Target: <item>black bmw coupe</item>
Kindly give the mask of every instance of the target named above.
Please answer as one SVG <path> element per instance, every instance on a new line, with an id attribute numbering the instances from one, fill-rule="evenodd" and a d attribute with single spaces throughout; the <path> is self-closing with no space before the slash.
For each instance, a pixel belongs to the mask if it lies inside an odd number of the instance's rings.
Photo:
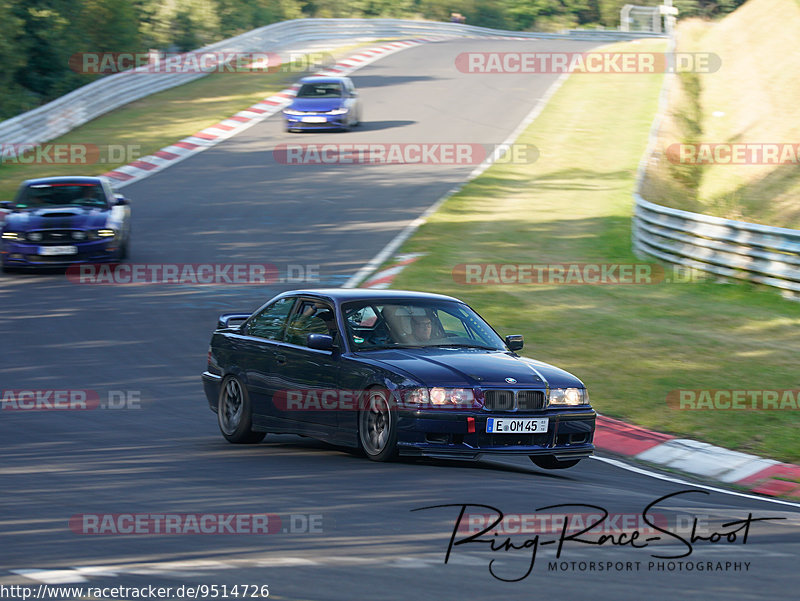
<path id="1" fill-rule="evenodd" d="M 386 461 L 400 454 L 459 459 L 476 459 L 487 454 L 527 454 L 538 467 L 554 469 L 570 467 L 592 454 L 596 415 L 584 384 L 570 373 L 548 364 L 518 355 L 523 345 L 522 335 L 499 336 L 475 311 L 458 299 L 441 295 L 407 291 L 348 289 L 295 290 L 278 295 L 252 314 L 223 313 L 210 342 L 207 370 L 202 375 L 205 393 L 224 437 L 232 443 L 258 443 L 269 433 L 301 434 L 346 447 L 360 448 L 371 460 Z"/>

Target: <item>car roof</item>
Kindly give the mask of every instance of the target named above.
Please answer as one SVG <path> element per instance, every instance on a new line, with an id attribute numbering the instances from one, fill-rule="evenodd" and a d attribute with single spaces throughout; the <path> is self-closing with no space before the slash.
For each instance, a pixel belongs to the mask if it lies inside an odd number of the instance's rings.
<path id="1" fill-rule="evenodd" d="M 303 289 L 284 292 L 281 296 L 288 295 L 298 295 L 326 297 L 339 303 L 357 300 L 445 300 L 459 302 L 463 302 L 456 298 L 449 296 L 426 292 L 405 290 L 391 290 L 348 288 L 322 288 L 318 289 Z"/>
<path id="2" fill-rule="evenodd" d="M 23 186 L 49 184 L 56 183 L 89 183 L 102 184 L 104 180 L 102 177 L 94 176 L 57 176 L 55 177 L 47 177 L 31 179 L 23 181 L 21 185 Z"/>
<path id="3" fill-rule="evenodd" d="M 309 76 L 301 79 L 299 83 L 342 83 L 350 78 L 342 76 Z"/>

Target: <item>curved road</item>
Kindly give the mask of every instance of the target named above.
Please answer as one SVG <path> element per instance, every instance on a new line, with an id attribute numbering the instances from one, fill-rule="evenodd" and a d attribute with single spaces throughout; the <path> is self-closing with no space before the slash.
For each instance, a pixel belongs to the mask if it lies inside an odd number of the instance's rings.
<path id="1" fill-rule="evenodd" d="M 565 543 L 560 563 L 553 565 L 555 530 L 544 536 L 530 576 L 515 583 L 497 580 L 488 569 L 507 581 L 523 576 L 530 564 L 530 548 L 493 551 L 484 542 L 454 546 L 448 565 L 443 562 L 459 507 L 411 511 L 424 506 L 470 503 L 494 506 L 507 513 L 572 514 L 576 520 L 598 510 L 579 507 L 536 510 L 554 504 L 589 504 L 607 509 L 631 533 L 649 502 L 691 487 L 593 460 L 561 473 L 538 470 L 525 458 L 471 463 L 421 460 L 381 465 L 300 437 L 271 436 L 259 446 L 241 447 L 225 443 L 205 402 L 200 381 L 210 334 L 220 311 L 254 309 L 275 293 L 297 284 L 221 286 L 156 285 L 94 286 L 70 283 L 59 273 L 0 277 L 1 389 L 92 390 L 102 398 L 127 393 L 128 405 L 117 410 L 0 412 L 0 536 L 4 549 L 0 563 L 0 585 L 64 582 L 87 586 L 268 585 L 271 599 L 528 599 L 539 596 L 671 599 L 698 595 L 723 601 L 789 596 L 799 582 L 795 565 L 800 547 L 798 507 L 718 492 L 693 493 L 670 498 L 653 509 L 657 524 L 685 535 L 695 517 L 704 536 L 737 529 L 727 523 L 753 516 L 783 519 L 751 524 L 748 541 L 697 542 L 681 570 L 650 555 L 680 556 L 688 547 L 669 534 L 639 550 L 628 545 Z M 133 263 L 273 263 L 283 272 L 288 265 L 319 266 L 319 279 L 300 286 L 341 285 L 403 228 L 473 169 L 473 165 L 280 165 L 270 151 L 280 143 L 500 143 L 516 127 L 557 76 L 467 75 L 454 68 L 456 54 L 468 50 L 580 51 L 592 46 L 578 41 L 459 41 L 427 44 L 394 54 L 353 74 L 364 104 L 364 125 L 351 133 L 289 135 L 274 117 L 213 148 L 125 189 L 134 209 Z M 273 535 L 90 535 L 72 531 L 69 518 L 82 514 L 265 513 L 282 515 L 281 528 Z M 532 537 L 513 534 L 517 546 Z M 313 532 L 301 532 L 309 519 Z"/>

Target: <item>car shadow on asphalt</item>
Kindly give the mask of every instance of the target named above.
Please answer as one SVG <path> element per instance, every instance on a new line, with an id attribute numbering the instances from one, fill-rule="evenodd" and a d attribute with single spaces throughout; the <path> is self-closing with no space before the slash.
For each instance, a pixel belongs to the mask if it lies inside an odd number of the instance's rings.
<path id="1" fill-rule="evenodd" d="M 409 456 L 400 456 L 388 465 L 418 466 L 422 467 L 472 470 L 476 469 L 533 475 L 560 480 L 570 481 L 575 479 L 562 472 L 551 472 L 536 468 L 532 463 L 530 467 L 502 461 L 503 457 L 509 458 L 514 456 L 498 456 L 491 459 L 469 460 L 449 459 Z M 264 443 L 282 447 L 285 451 L 293 447 L 305 449 L 318 449 L 322 451 L 336 451 L 360 461 L 366 462 L 366 465 L 377 465 L 372 463 L 359 451 L 355 449 L 343 447 L 305 437 L 290 435 L 268 435 Z"/>
<path id="2" fill-rule="evenodd" d="M 390 121 L 375 121 L 363 122 L 358 125 L 356 130 L 367 131 L 375 131 L 408 126 L 417 123 L 416 121 L 408 120 L 392 120 Z"/>

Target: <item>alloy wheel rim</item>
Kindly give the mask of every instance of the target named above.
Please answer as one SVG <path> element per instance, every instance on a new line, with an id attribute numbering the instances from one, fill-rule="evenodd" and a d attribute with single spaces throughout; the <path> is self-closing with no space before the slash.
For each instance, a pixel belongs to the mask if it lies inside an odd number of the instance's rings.
<path id="1" fill-rule="evenodd" d="M 235 379 L 229 379 L 226 385 L 223 394 L 223 400 L 221 409 L 221 421 L 225 433 L 232 434 L 238 426 L 241 420 L 243 408 L 241 387 Z"/>
<path id="2" fill-rule="evenodd" d="M 370 395 L 367 407 L 362 414 L 362 442 L 369 453 L 375 455 L 383 451 L 387 445 L 390 428 L 390 421 L 391 417 L 389 411 L 386 401 L 382 394 L 378 393 L 374 393 Z"/>

